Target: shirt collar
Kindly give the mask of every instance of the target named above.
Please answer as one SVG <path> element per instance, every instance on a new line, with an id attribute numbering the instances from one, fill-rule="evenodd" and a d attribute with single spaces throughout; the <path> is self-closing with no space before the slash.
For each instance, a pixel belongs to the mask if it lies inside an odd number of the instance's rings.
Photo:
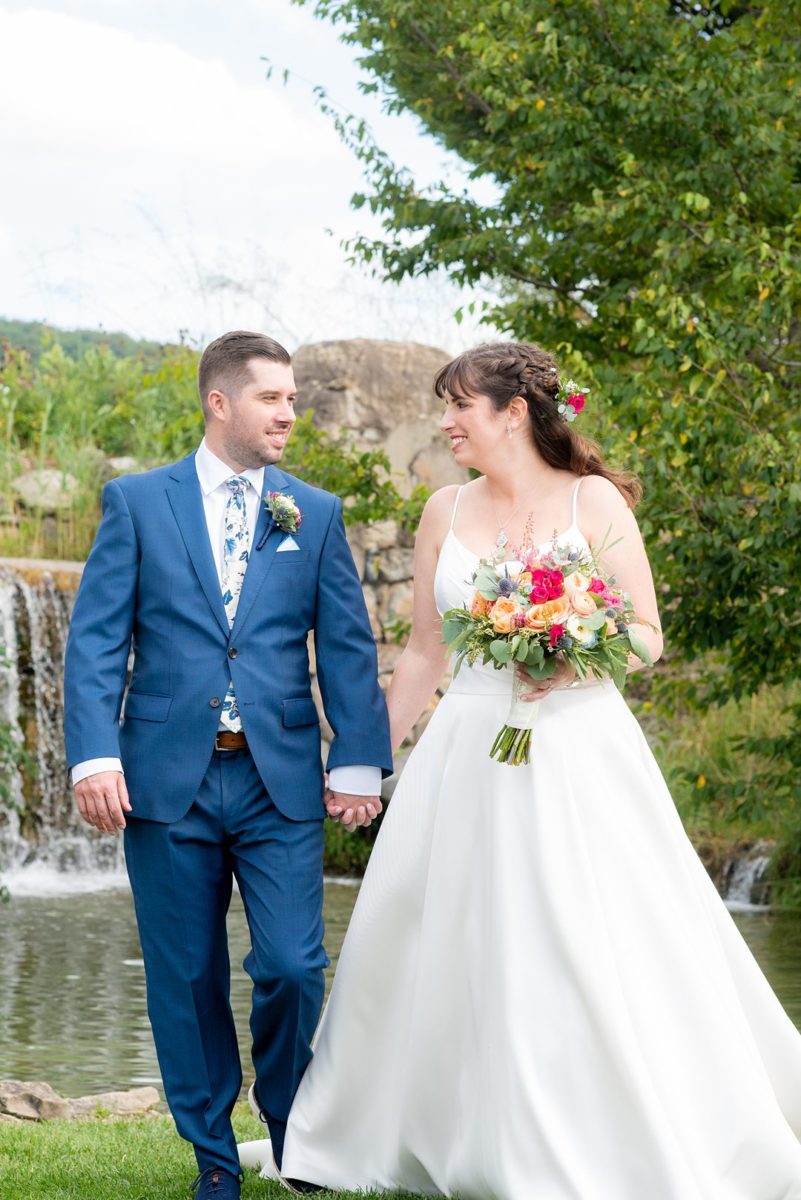
<path id="1" fill-rule="evenodd" d="M 209 449 L 204 438 L 199 446 L 195 456 L 195 465 L 198 478 L 204 497 L 222 485 L 236 473 Z M 262 492 L 264 477 L 264 467 L 258 468 L 248 468 L 238 474 L 247 479 L 260 497 Z"/>

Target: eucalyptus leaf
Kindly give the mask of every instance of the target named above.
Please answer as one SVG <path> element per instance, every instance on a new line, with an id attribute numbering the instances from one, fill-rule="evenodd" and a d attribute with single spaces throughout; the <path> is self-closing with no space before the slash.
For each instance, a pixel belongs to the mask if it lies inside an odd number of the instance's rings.
<path id="1" fill-rule="evenodd" d="M 507 664 L 512 659 L 511 650 L 507 639 L 495 639 L 490 646 L 490 651 L 493 657 L 498 663 Z"/>
<path id="2" fill-rule="evenodd" d="M 628 639 L 632 652 L 644 663 L 648 666 L 652 666 L 652 656 L 646 644 L 641 637 L 630 628 L 628 629 Z"/>
<path id="3" fill-rule="evenodd" d="M 595 631 L 606 625 L 606 616 L 604 610 L 599 609 L 588 617 L 581 617 L 582 624 L 589 629 Z"/>

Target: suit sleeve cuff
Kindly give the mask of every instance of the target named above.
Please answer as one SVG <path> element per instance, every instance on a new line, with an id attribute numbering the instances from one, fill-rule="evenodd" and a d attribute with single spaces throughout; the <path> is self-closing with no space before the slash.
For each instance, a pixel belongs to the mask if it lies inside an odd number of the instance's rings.
<path id="1" fill-rule="evenodd" d="M 74 787 L 84 779 L 94 774 L 106 771 L 114 771 L 123 773 L 121 761 L 117 758 L 100 758 L 85 761 L 75 765 L 71 771 L 72 786 Z"/>
<path id="2" fill-rule="evenodd" d="M 332 791 L 361 796 L 380 796 L 382 777 L 381 767 L 356 765 L 332 767 L 329 773 L 329 786 Z"/>

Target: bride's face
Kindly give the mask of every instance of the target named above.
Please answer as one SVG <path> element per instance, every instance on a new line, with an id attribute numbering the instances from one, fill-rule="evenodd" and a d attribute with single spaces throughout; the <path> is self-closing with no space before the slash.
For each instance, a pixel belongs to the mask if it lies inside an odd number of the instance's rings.
<path id="1" fill-rule="evenodd" d="M 470 395 L 452 395 L 447 397 L 443 416 L 440 422 L 440 428 L 448 437 L 453 455 L 460 466 L 482 470 L 484 465 L 504 450 L 507 414 L 496 410 L 486 394 Z"/>

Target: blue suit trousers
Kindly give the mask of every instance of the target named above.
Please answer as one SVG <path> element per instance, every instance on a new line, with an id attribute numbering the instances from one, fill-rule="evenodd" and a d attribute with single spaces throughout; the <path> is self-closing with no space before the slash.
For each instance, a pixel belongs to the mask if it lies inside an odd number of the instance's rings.
<path id="1" fill-rule="evenodd" d="M 214 752 L 198 793 L 188 812 L 172 824 L 129 818 L 124 847 L 146 970 L 148 1008 L 167 1100 L 180 1134 L 193 1144 L 200 1170 L 215 1164 L 237 1174 L 240 1166 L 230 1116 L 243 1082 L 230 999 L 230 968 L 225 919 L 236 877 L 250 930 L 251 949 L 243 964 L 253 982 L 251 1028 L 257 1095 L 267 1116 L 277 1161 L 281 1159 L 286 1119 L 297 1087 L 311 1056 L 310 1044 L 322 1007 L 326 958 L 323 946 L 323 819 L 292 821 L 275 808 L 248 750 Z"/>

